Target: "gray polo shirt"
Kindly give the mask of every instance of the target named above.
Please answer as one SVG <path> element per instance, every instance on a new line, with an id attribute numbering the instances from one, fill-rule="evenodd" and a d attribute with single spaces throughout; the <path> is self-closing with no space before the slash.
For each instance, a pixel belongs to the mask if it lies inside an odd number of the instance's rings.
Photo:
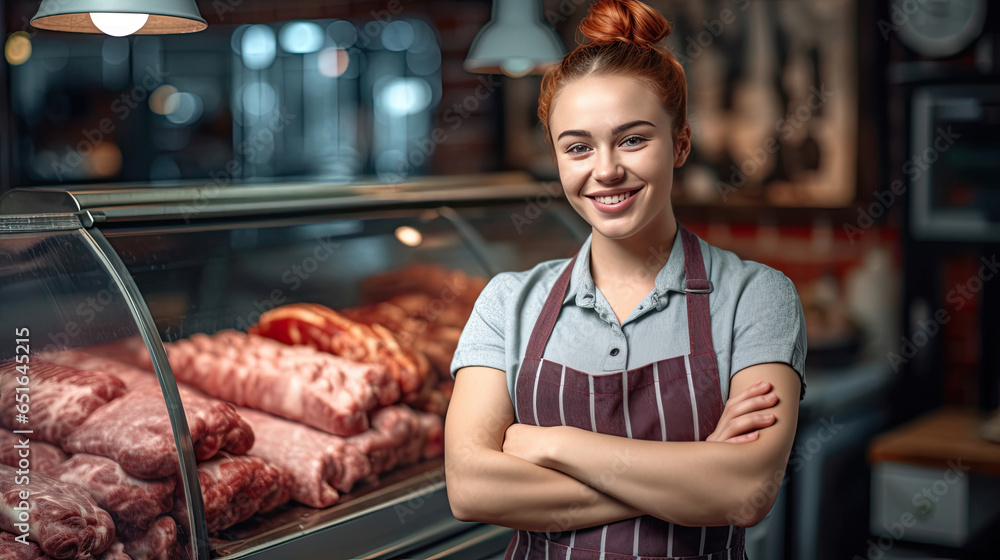
<path id="1" fill-rule="evenodd" d="M 590 272 L 590 236 L 580 250 L 556 325 L 545 349 L 544 358 L 587 373 L 597 375 L 636 368 L 657 361 L 689 353 L 684 276 L 684 258 L 681 236 L 676 235 L 665 264 L 656 273 L 653 289 L 621 324 L 595 283 Z M 730 377 L 746 367 L 767 362 L 788 363 L 802 378 L 805 394 L 804 363 L 807 350 L 804 314 L 794 284 L 782 273 L 758 262 L 743 260 L 731 252 L 716 248 L 699 239 L 707 274 L 714 287 L 710 297 L 712 335 L 719 371 L 723 402 L 728 398 Z M 534 325 L 548 295 L 569 258 L 543 262 L 528 271 L 499 273 L 490 281 L 477 300 L 471 316 L 462 333 L 450 368 L 452 375 L 466 366 L 485 366 L 505 371 L 512 401 L 515 381 Z M 652 272 L 668 253 L 666 244 L 651 251 L 647 263 L 657 263 L 648 269 L 636 271 L 635 279 Z"/>

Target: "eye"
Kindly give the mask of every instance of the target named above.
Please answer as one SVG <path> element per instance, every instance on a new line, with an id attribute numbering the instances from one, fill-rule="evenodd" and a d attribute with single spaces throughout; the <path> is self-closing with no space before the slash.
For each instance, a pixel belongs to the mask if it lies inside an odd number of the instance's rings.
<path id="1" fill-rule="evenodd" d="M 583 144 L 578 143 L 570 146 L 564 151 L 569 154 L 574 155 L 578 155 L 586 153 L 589 149 L 589 147 Z"/>
<path id="2" fill-rule="evenodd" d="M 633 135 L 626 138 L 622 141 L 620 145 L 624 147 L 637 147 L 641 145 L 646 142 L 646 138 L 637 135 Z"/>

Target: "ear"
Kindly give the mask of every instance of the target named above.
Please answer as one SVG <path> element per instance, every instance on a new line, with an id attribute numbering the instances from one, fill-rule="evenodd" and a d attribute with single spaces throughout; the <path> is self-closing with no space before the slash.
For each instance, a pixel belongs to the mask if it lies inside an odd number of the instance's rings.
<path id="1" fill-rule="evenodd" d="M 677 168 L 681 167 L 686 161 L 691 149 L 691 129 L 686 123 L 680 133 L 679 132 L 674 140 L 674 167 Z"/>

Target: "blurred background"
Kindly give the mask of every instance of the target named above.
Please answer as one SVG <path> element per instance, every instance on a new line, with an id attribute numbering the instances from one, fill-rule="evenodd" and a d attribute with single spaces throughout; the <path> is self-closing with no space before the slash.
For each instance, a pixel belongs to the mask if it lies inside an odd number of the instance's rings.
<path id="1" fill-rule="evenodd" d="M 757 535 L 764 558 L 997 558 L 1000 448 L 983 437 L 1000 398 L 1000 284 L 996 281 L 1000 226 L 1000 4 L 983 0 L 648 0 L 675 25 L 666 43 L 682 63 L 688 78 L 693 154 L 678 173 L 673 194 L 676 215 L 707 242 L 779 269 L 795 282 L 806 313 L 808 337 L 807 392 L 783 493 L 767 535 Z M 198 0 L 207 29 L 194 34 L 113 36 L 42 31 L 30 25 L 38 0 L 6 0 L 0 13 L 5 61 L 0 67 L 0 192 L 33 187 L 274 185 L 309 182 L 351 185 L 517 172 L 543 183 L 559 180 L 536 116 L 539 74 L 469 72 L 463 65 L 477 35 L 497 8 L 488 0 Z M 570 49 L 589 4 L 584 0 L 548 0 L 528 4 Z M 957 456 L 975 465 L 962 490 L 933 495 L 941 469 Z"/>

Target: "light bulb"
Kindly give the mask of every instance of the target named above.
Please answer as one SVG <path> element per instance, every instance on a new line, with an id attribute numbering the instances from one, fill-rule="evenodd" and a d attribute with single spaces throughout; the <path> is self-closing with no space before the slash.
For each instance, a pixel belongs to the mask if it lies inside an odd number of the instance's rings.
<path id="1" fill-rule="evenodd" d="M 146 24 L 149 14 L 127 13 L 99 12 L 91 12 L 90 15 L 92 21 L 97 28 L 104 33 L 112 36 L 121 37 L 132 34 L 141 29 Z"/>

